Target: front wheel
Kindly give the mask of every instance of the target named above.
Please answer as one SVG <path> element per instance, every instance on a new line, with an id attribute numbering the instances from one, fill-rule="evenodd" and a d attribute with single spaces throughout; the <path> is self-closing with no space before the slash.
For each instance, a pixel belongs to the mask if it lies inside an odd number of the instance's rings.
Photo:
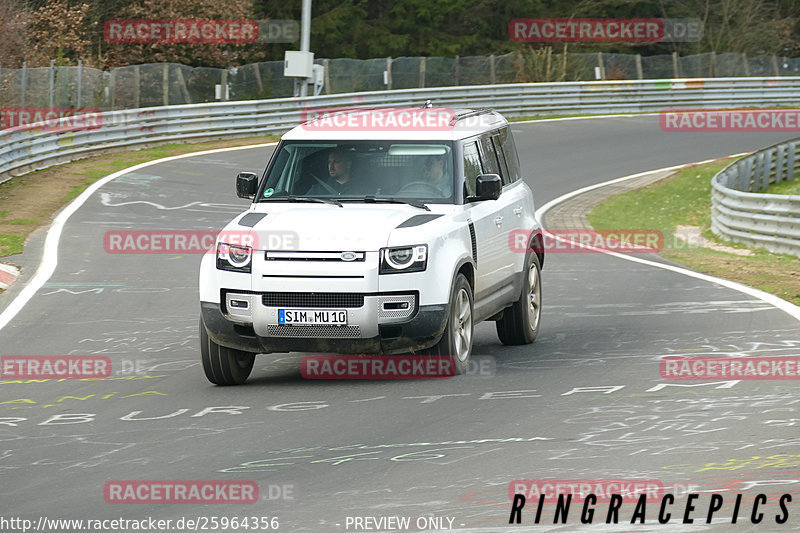
<path id="1" fill-rule="evenodd" d="M 473 329 L 473 295 L 471 286 L 463 274 L 459 274 L 455 281 L 450 301 L 450 309 L 445 330 L 439 343 L 425 352 L 430 355 L 442 355 L 449 356 L 455 365 L 455 374 L 464 374 L 467 370 L 472 349 Z"/>
<path id="2" fill-rule="evenodd" d="M 212 383 L 225 386 L 242 384 L 247 380 L 253 368 L 256 354 L 220 346 L 211 339 L 201 317 L 199 329 L 202 365 L 207 379 Z"/>
<path id="3" fill-rule="evenodd" d="M 522 292 L 518 301 L 503 311 L 502 318 L 496 322 L 496 328 L 499 339 L 505 345 L 520 345 L 532 343 L 538 334 L 541 316 L 542 293 L 541 288 L 541 270 L 538 258 L 535 253 L 530 253 L 525 266 Z"/>

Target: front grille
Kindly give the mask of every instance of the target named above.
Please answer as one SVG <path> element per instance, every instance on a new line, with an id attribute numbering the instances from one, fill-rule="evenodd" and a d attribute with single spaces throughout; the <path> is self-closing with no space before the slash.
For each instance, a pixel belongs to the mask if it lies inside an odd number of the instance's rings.
<path id="1" fill-rule="evenodd" d="M 360 326 L 340 326 L 318 325 L 295 326 L 275 325 L 268 325 L 268 335 L 274 337 L 322 338 L 361 338 Z"/>
<path id="2" fill-rule="evenodd" d="M 311 261 L 356 262 L 364 262 L 366 257 L 366 252 L 356 252 L 352 251 L 346 252 L 324 252 L 276 251 L 266 251 L 263 258 L 267 261 Z M 342 257 L 344 253 L 351 254 L 350 258 L 346 260 Z"/>
<path id="3" fill-rule="evenodd" d="M 262 294 L 262 302 L 264 306 L 269 307 L 325 308 L 359 308 L 364 306 L 364 294 L 354 293 L 304 293 L 282 292 L 268 292 Z"/>

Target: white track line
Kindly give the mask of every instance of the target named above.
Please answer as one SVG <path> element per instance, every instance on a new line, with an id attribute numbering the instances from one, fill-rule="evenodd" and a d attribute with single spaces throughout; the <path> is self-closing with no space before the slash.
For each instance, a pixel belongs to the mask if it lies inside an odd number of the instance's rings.
<path id="1" fill-rule="evenodd" d="M 35 294 L 49 279 L 55 271 L 58 260 L 58 245 L 63 228 L 68 220 L 100 187 L 117 178 L 128 173 L 153 165 L 180 159 L 223 152 L 271 146 L 276 145 L 276 141 L 255 145 L 217 149 L 172 156 L 143 163 L 124 169 L 104 177 L 93 184 L 62 210 L 55 219 L 48 230 L 40 264 L 34 276 L 12 302 L 0 315 L 0 331 L 4 328 L 19 312 Z"/>
<path id="2" fill-rule="evenodd" d="M 629 261 L 666 270 L 723 286 L 740 292 L 765 302 L 785 312 L 800 321 L 800 307 L 769 293 L 732 281 L 696 272 L 683 268 L 600 249 L 594 249 L 598 252 Z M 555 206 L 566 200 L 588 191 L 651 174 L 679 169 L 691 166 L 712 162 L 719 159 L 712 159 L 699 162 L 663 168 L 621 177 L 573 191 L 548 202 L 536 211 L 536 218 L 541 223 L 546 213 Z M 746 155 L 746 154 L 737 154 L 731 157 Z"/>

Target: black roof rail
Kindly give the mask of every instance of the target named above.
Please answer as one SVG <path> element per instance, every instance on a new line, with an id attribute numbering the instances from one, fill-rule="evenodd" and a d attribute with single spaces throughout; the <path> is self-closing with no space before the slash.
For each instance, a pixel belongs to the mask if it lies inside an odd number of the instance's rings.
<path id="1" fill-rule="evenodd" d="M 470 117 L 484 114 L 493 113 L 495 110 L 488 108 L 482 108 L 480 109 L 472 110 L 459 113 L 453 116 L 450 121 L 450 125 L 453 126 L 460 120 Z"/>

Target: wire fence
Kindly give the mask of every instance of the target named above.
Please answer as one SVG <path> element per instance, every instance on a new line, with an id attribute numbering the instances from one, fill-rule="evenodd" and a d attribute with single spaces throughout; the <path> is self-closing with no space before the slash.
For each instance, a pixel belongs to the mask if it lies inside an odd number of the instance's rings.
<path id="1" fill-rule="evenodd" d="M 686 78 L 703 77 L 800 76 L 800 59 L 772 56 L 748 57 L 742 54 L 704 54 L 680 57 L 676 54 L 649 56 L 602 53 L 582 53 L 556 54 L 546 48 L 546 53 L 534 50 L 495 56 L 378 58 L 365 60 L 345 59 L 316 59 L 316 63 L 325 66 L 324 95 L 365 91 L 527 82 Z M 230 100 L 251 100 L 294 96 L 294 80 L 283 76 L 283 60 L 249 64 L 229 69 L 194 67 L 171 63 L 147 64 L 123 67 L 105 71 L 82 66 L 22 68 L 18 69 L 0 68 L 0 108 L 95 108 L 103 111 Z"/>

